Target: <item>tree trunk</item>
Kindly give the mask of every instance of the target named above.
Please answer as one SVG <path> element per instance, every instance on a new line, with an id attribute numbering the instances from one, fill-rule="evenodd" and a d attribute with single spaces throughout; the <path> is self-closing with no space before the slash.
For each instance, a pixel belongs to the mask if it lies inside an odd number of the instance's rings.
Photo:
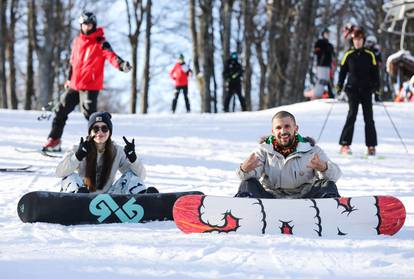
<path id="1" fill-rule="evenodd" d="M 35 21 L 36 23 L 35 16 L 35 5 L 34 0 L 29 0 L 27 3 L 28 15 L 27 24 L 28 38 L 27 43 L 27 47 L 26 76 L 27 74 L 26 83 L 25 99 L 24 110 L 31 110 L 32 104 L 32 96 L 35 96 L 34 77 L 33 59 L 33 55 L 35 43 Z"/>
<path id="2" fill-rule="evenodd" d="M 141 112 L 145 115 L 148 111 L 148 96 L 150 77 L 150 60 L 151 38 L 152 16 L 151 8 L 152 8 L 152 0 L 147 0 L 146 9 L 145 14 L 146 12 L 146 29 L 145 52 L 145 63 L 143 71 L 142 85 L 141 106 Z"/>
<path id="3" fill-rule="evenodd" d="M 54 65 L 55 52 L 58 39 L 60 23 L 62 19 L 57 16 L 56 9 L 58 5 L 57 1 L 51 1 L 43 0 L 41 2 L 41 6 L 44 16 L 43 15 L 44 20 L 42 24 L 44 26 L 41 34 L 43 39 L 43 45 L 39 45 L 36 39 L 36 46 L 35 48 L 39 62 L 38 65 L 38 81 L 37 85 L 38 89 L 38 106 L 42 107 L 47 106 L 53 97 L 53 86 L 55 78 Z"/>
<path id="4" fill-rule="evenodd" d="M 138 81 L 137 77 L 138 59 L 138 47 L 140 31 L 141 26 L 143 18 L 144 10 L 141 0 L 133 0 L 133 11 L 132 9 L 133 16 L 133 20 L 131 13 L 129 5 L 128 0 L 125 0 L 127 11 L 129 34 L 128 35 L 131 47 L 132 63 L 132 70 L 131 72 L 132 78 L 130 110 L 132 114 L 136 113 L 137 100 L 138 96 Z M 132 27 L 133 23 L 135 25 L 135 29 L 136 30 L 132 31 Z"/>
<path id="5" fill-rule="evenodd" d="M 243 88 L 245 98 L 246 108 L 248 111 L 252 111 L 251 92 L 251 86 L 252 88 L 251 82 L 253 70 L 251 64 L 252 46 L 254 42 L 254 25 L 253 18 L 254 14 L 251 0 L 242 0 L 242 10 L 244 21 L 244 45 L 243 49 L 244 53 L 244 65 Z"/>
<path id="6" fill-rule="evenodd" d="M 189 0 L 189 12 L 190 16 L 189 18 L 190 24 L 189 22 L 190 31 L 192 39 L 192 48 L 193 60 L 195 75 L 197 81 L 197 85 L 201 100 L 202 103 L 204 98 L 205 92 L 205 82 L 203 73 L 201 73 L 200 60 L 200 46 L 199 42 L 197 25 L 196 18 L 196 5 L 195 0 Z"/>
<path id="7" fill-rule="evenodd" d="M 18 0 L 11 0 L 9 14 L 9 18 L 10 22 L 7 34 L 7 58 L 9 67 L 8 82 L 8 107 L 12 109 L 17 109 L 18 103 L 16 92 L 16 77 L 15 54 L 15 47 L 14 49 L 15 41 L 15 27 L 17 19 L 16 16 L 16 12 L 18 4 Z"/>
<path id="8" fill-rule="evenodd" d="M 0 37 L 0 92 L 1 104 L 2 108 L 7 108 L 8 101 L 7 98 L 7 90 L 6 83 L 7 85 L 6 74 L 6 64 L 5 66 L 6 60 L 6 53 L 5 55 L 6 49 L 6 38 L 5 34 L 7 33 L 6 23 L 7 25 L 6 17 L 7 1 L 0 1 L 0 31 L 2 35 Z"/>
<path id="9" fill-rule="evenodd" d="M 131 92 L 130 111 L 133 114 L 137 113 L 136 112 L 137 101 L 138 95 L 138 80 L 137 76 L 138 58 L 137 51 L 138 53 L 138 38 L 131 35 L 130 40 L 131 49 L 132 61 L 132 68 L 131 72 L 132 78 Z"/>
<path id="10" fill-rule="evenodd" d="M 220 14 L 220 33 L 222 53 L 222 65 L 226 65 L 228 58 L 229 60 L 230 52 L 231 27 L 232 11 L 234 0 L 221 1 Z M 222 101 L 223 105 L 226 98 L 228 93 L 226 89 L 227 87 L 225 82 L 223 82 L 222 87 Z M 224 75 L 223 78 L 224 81 Z"/>
<path id="11" fill-rule="evenodd" d="M 212 49 L 213 41 L 214 43 L 213 36 L 211 29 L 212 15 L 212 0 L 201 0 L 200 2 L 202 13 L 200 19 L 200 46 L 202 46 L 201 56 L 203 63 L 203 73 L 205 82 L 204 87 L 204 91 L 205 93 L 202 100 L 202 112 L 211 112 L 211 85 L 213 73 L 213 69 L 214 49 Z"/>
<path id="12" fill-rule="evenodd" d="M 304 83 L 306 78 L 306 74 L 311 56 L 310 55 L 313 42 L 316 11 L 315 1 L 311 0 L 304 0 L 297 4 L 296 7 L 294 24 L 292 27 L 294 30 L 290 37 L 290 52 L 285 74 L 286 78 L 282 92 L 281 104 L 289 104 L 304 100 L 303 94 L 304 88 Z"/>

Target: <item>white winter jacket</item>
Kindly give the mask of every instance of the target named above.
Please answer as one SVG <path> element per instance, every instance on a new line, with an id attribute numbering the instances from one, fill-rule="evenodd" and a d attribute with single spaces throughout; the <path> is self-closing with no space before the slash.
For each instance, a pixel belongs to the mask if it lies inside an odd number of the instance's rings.
<path id="1" fill-rule="evenodd" d="M 275 198 L 300 198 L 310 191 L 312 185 L 316 180 L 325 179 L 336 182 L 342 174 L 340 168 L 327 157 L 320 147 L 316 145 L 313 147 L 307 142 L 300 141 L 295 152 L 291 154 L 286 158 L 278 152 L 274 150 L 273 145 L 265 142 L 260 144 L 259 148 L 254 152 L 263 164 L 257 168 L 249 172 L 244 172 L 238 167 L 237 174 L 241 180 L 246 180 L 253 177 L 257 178 L 268 192 L 274 195 Z M 315 171 L 307 166 L 314 154 L 318 154 L 321 160 L 326 161 L 328 166 L 327 170 L 323 172 Z"/>
<path id="2" fill-rule="evenodd" d="M 136 174 L 143 182 L 146 176 L 146 171 L 143 164 L 138 157 L 134 163 L 132 163 L 127 159 L 122 146 L 113 143 L 115 150 L 115 155 L 112 166 L 110 174 L 107 181 L 102 190 L 98 190 L 97 192 L 106 192 L 109 188 L 114 182 L 116 174 L 118 170 L 123 174 L 129 170 Z M 78 149 L 78 145 L 75 145 L 72 150 L 67 153 L 62 161 L 58 165 L 56 169 L 56 175 L 63 178 L 71 174 L 76 171 L 78 171 L 78 174 L 83 178 L 85 177 L 86 169 L 86 158 L 80 161 L 76 158 L 75 153 Z M 97 166 L 98 170 L 102 164 L 102 155 L 98 153 L 97 159 L 98 161 Z"/>

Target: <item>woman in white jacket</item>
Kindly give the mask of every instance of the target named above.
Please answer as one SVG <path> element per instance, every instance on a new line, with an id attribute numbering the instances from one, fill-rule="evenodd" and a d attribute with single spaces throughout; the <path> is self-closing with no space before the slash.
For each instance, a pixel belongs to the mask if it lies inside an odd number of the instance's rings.
<path id="1" fill-rule="evenodd" d="M 98 192 L 124 194 L 133 194 L 150 192 L 155 193 L 159 192 L 152 186 L 147 189 L 143 182 L 147 174 L 141 160 L 136 157 L 134 139 L 130 142 L 123 136 L 126 146 L 122 147 L 111 140 L 112 128 L 111 115 L 107 112 L 96 112 L 90 116 L 88 124 L 88 135 L 85 140 L 81 137 L 79 145 L 75 146 L 72 151 L 68 152 L 64 158 L 58 165 L 56 171 L 57 177 L 63 177 L 61 191 L 66 192 Z M 115 177 L 118 170 L 123 174 L 114 184 Z"/>

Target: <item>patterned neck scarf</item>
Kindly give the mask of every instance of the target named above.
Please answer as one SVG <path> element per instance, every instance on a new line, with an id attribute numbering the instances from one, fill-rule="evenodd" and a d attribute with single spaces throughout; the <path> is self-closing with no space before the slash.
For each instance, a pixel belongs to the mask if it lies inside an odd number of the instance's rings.
<path id="1" fill-rule="evenodd" d="M 291 153 L 295 152 L 299 142 L 299 138 L 298 140 L 299 135 L 296 135 L 292 144 L 289 146 L 284 147 L 279 145 L 276 140 L 276 137 L 272 136 L 271 138 L 271 142 L 275 151 L 283 155 L 284 157 L 285 158 L 291 154 Z"/>

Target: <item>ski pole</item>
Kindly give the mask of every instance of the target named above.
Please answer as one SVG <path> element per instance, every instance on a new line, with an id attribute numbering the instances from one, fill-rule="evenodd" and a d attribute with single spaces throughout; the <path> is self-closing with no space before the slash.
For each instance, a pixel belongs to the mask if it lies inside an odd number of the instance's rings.
<path id="1" fill-rule="evenodd" d="M 320 139 L 325 128 L 327 122 L 334 106 L 335 102 L 332 102 L 331 106 L 328 112 L 322 127 L 318 137 L 317 140 L 318 143 Z"/>
<path id="2" fill-rule="evenodd" d="M 388 111 L 384 103 L 382 102 L 380 102 L 383 106 L 386 113 L 395 131 L 401 142 L 404 147 L 405 150 L 407 154 L 409 153 L 408 149 L 405 144 L 399 132 L 398 131 L 398 130 L 391 117 L 391 116 Z"/>

